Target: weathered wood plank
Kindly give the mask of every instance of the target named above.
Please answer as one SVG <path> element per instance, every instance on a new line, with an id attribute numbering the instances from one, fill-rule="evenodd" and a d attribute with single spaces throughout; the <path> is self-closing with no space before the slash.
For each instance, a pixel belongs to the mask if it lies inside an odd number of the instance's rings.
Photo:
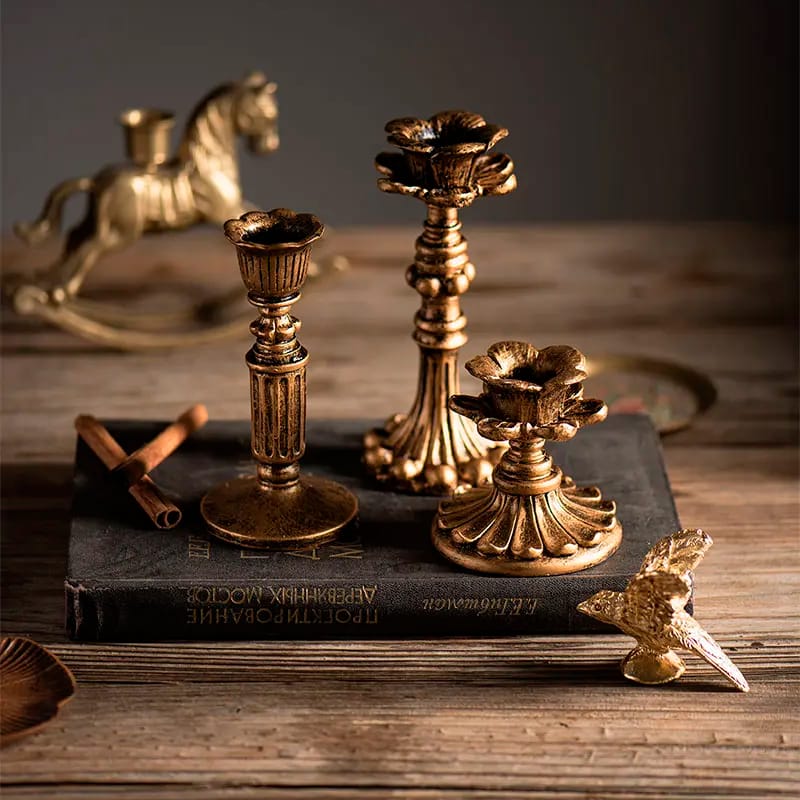
<path id="1" fill-rule="evenodd" d="M 257 690 L 252 684 L 194 685 L 188 698 L 184 687 L 87 684 L 61 717 L 27 745 L 7 751 L 7 765 L 14 764 L 14 782 L 43 781 L 88 784 L 143 781 L 211 784 L 349 786 L 483 788 L 528 790 L 532 793 L 646 789 L 673 797 L 758 789 L 767 796 L 789 795 L 799 776 L 798 747 L 800 730 L 772 704 L 796 701 L 796 686 L 769 685 L 747 696 L 689 682 L 658 690 L 634 688 L 622 693 L 608 688 L 533 681 L 496 682 L 491 680 L 453 680 L 450 690 L 438 682 L 409 682 L 401 687 L 366 681 L 318 681 L 308 686 L 277 680 Z M 103 757 L 86 759 L 87 750 Z M 81 731 L 79 736 L 66 738 L 69 731 Z"/>

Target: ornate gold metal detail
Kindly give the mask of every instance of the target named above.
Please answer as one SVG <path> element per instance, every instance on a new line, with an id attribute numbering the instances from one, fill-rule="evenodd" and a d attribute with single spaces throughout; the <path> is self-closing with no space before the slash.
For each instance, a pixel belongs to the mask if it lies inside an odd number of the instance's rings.
<path id="1" fill-rule="evenodd" d="M 580 427 L 604 420 L 608 411 L 603 401 L 583 399 L 582 381 L 586 375 L 583 354 L 569 346 L 552 346 L 539 351 L 525 342 L 500 342 L 489 347 L 488 354 L 471 359 L 465 366 L 470 373 L 484 382 L 481 396 L 454 395 L 449 402 L 450 410 L 475 422 L 481 437 L 510 443 L 493 472 L 493 486 L 456 491 L 452 498 L 441 502 L 432 529 L 433 544 L 446 558 L 475 571 L 517 575 L 552 575 L 578 571 L 603 561 L 619 547 L 622 531 L 613 501 L 603 501 L 599 488 L 579 488 L 555 466 L 543 448 L 546 440 L 563 441 L 574 437 Z"/>
<path id="2" fill-rule="evenodd" d="M 684 609 L 691 596 L 693 584 L 693 572 L 713 542 L 710 536 L 700 529 L 684 529 L 663 538 L 647 553 L 639 572 L 629 583 L 624 592 L 601 591 L 578 605 L 578 611 L 618 628 L 638 641 L 637 646 L 622 660 L 621 669 L 626 678 L 644 684 L 662 684 L 679 678 L 685 670 L 685 663 L 673 650 L 680 649 L 693 651 L 721 673 L 742 692 L 750 691 L 745 678 L 710 635 Z"/>
<path id="3" fill-rule="evenodd" d="M 309 354 L 296 338 L 301 322 L 290 313 L 307 278 L 312 244 L 322 236 L 323 224 L 314 216 L 276 208 L 268 212 L 251 212 L 225 223 L 225 235 L 236 247 L 241 275 L 247 289 L 249 301 L 258 309 L 260 317 L 249 328 L 257 340 L 246 356 L 250 375 L 251 407 L 251 450 L 258 464 L 256 476 L 233 479 L 211 490 L 201 501 L 201 512 L 212 534 L 247 547 L 285 549 L 311 547 L 330 540 L 357 514 L 357 498 L 342 486 L 330 480 L 300 475 L 299 462 L 305 450 L 306 402 L 306 366 Z"/>
<path id="4" fill-rule="evenodd" d="M 503 128 L 487 124 L 481 116 L 463 111 L 440 112 L 429 120 L 397 119 L 386 124 L 388 140 L 403 152 L 378 154 L 375 165 L 383 176 L 377 183 L 382 191 L 414 196 L 426 203 L 427 215 L 422 235 L 416 240 L 415 262 L 407 269 L 406 280 L 423 298 L 415 319 L 414 338 L 420 349 L 420 370 L 416 397 L 408 415 L 394 414 L 381 429 L 369 431 L 364 438 L 365 462 L 373 475 L 393 487 L 418 493 L 447 494 L 459 485 L 474 486 L 488 482 L 499 452 L 487 452 L 487 444 L 446 404 L 449 396 L 459 391 L 457 359 L 459 348 L 466 342 L 465 321 L 458 298 L 468 290 L 476 271 L 468 256 L 466 239 L 462 235 L 457 209 L 469 206 L 478 196 L 510 193 L 516 186 L 512 160 L 504 154 L 487 154 L 494 144 L 509 133 Z"/>
<path id="5" fill-rule="evenodd" d="M 222 338 L 239 332 L 251 313 L 232 315 L 228 309 L 233 301 L 241 302 L 241 291 L 212 298 L 176 314 L 135 313 L 80 298 L 78 293 L 88 273 L 105 254 L 128 247 L 145 234 L 177 230 L 204 223 L 218 225 L 256 205 L 243 201 L 236 148 L 238 137 L 244 137 L 253 153 L 271 153 L 279 147 L 277 87 L 258 72 L 242 80 L 217 87 L 200 102 L 189 117 L 178 151 L 171 157 L 170 137 L 175 118 L 170 112 L 144 108 L 127 110 L 120 116 L 129 162 L 105 167 L 93 176 L 64 181 L 51 190 L 37 221 L 15 225 L 16 234 L 31 246 L 41 243 L 57 234 L 65 201 L 77 192 L 88 194 L 88 215 L 67 234 L 62 252 L 51 268 L 32 276 L 15 276 L 4 284 L 5 293 L 19 313 L 38 316 L 84 338 L 122 349 L 138 349 L 174 347 Z M 331 267 L 341 269 L 342 259 L 331 256 Z"/>
<path id="6" fill-rule="evenodd" d="M 71 699 L 75 691 L 75 680 L 71 672 L 54 654 L 31 639 L 20 637 L 0 639 L 0 741 L 3 745 L 16 738 L 34 731 L 53 718 L 67 701 Z"/>

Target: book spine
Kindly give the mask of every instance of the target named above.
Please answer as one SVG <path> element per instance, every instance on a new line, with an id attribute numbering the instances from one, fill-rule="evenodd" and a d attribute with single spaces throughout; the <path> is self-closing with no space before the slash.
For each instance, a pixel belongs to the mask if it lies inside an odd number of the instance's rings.
<path id="1" fill-rule="evenodd" d="M 69 580 L 65 582 L 67 635 L 77 641 L 105 641 L 210 640 L 284 638 L 421 638 L 446 635 L 475 636 L 532 635 L 548 633 L 594 633 L 612 630 L 575 611 L 577 604 L 601 588 L 618 588 L 613 579 L 583 580 L 558 585 L 542 578 L 541 591 L 531 592 L 532 582 L 509 578 L 460 575 L 455 581 L 421 582 L 407 578 L 354 585 L 352 581 L 333 580 L 322 583 L 304 580 L 287 583 L 268 581 L 239 584 L 156 583 L 141 581 L 101 584 Z"/>

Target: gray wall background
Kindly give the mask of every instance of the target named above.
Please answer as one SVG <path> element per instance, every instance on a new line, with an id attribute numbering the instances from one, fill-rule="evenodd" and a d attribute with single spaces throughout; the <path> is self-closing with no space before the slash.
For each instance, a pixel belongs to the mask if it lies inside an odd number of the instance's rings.
<path id="1" fill-rule="evenodd" d="M 279 83 L 282 147 L 272 157 L 241 156 L 246 196 L 267 207 L 281 205 L 314 211 L 331 224 L 418 221 L 423 209 L 409 199 L 380 195 L 371 159 L 384 145 L 383 124 L 390 118 L 463 106 L 509 128 L 512 135 L 499 146 L 516 160 L 519 188 L 513 196 L 480 201 L 467 213 L 472 220 L 685 219 L 797 219 L 797 4 L 792 0 L 608 0 L 368 2 L 364 0 L 328 0 L 271 2 L 132 0 L 4 0 L 2 8 L 3 225 L 36 215 L 47 190 L 60 179 L 87 173 L 122 157 L 123 146 L 115 115 L 126 106 L 149 105 L 176 109 L 181 124 L 194 103 L 211 87 L 259 67 Z"/>

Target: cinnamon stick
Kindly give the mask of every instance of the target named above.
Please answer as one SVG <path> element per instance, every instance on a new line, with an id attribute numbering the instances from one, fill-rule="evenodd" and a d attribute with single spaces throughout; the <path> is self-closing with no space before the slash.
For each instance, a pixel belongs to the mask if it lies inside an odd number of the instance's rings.
<path id="1" fill-rule="evenodd" d="M 154 469 L 180 446 L 190 434 L 205 425 L 208 420 L 208 413 L 206 407 L 197 403 L 180 415 L 176 421 L 168 426 L 152 440 L 128 456 L 112 470 L 116 473 L 124 475 L 129 484 L 134 484 Z"/>
<path id="2" fill-rule="evenodd" d="M 164 497 L 160 488 L 146 475 L 129 487 L 128 491 L 159 529 L 172 529 L 180 523 L 182 517 L 180 509 Z M 75 427 L 79 435 L 110 471 L 129 457 L 126 452 L 97 419 L 90 415 L 80 415 L 75 420 Z"/>

